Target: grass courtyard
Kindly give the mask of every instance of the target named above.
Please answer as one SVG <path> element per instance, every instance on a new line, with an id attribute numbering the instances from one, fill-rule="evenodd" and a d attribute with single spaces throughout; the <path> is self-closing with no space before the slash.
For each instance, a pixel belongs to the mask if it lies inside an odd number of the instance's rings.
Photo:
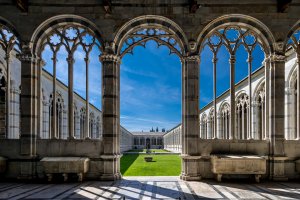
<path id="1" fill-rule="evenodd" d="M 150 155 L 133 154 L 124 154 L 121 158 L 121 172 L 123 176 L 177 176 L 180 174 L 181 168 L 181 160 L 179 156 L 180 155 L 172 154 L 167 154 L 163 155 L 161 154 L 157 155 L 151 154 L 153 158 L 153 162 L 148 162 L 144 161 L 144 157 Z"/>

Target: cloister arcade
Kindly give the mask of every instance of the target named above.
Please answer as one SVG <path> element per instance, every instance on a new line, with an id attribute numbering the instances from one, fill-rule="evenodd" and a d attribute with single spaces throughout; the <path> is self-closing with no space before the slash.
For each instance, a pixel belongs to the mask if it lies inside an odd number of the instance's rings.
<path id="1" fill-rule="evenodd" d="M 160 45 L 164 45 L 180 58 L 182 65 L 182 113 L 181 144 L 182 171 L 180 178 L 184 180 L 196 180 L 213 177 L 210 167 L 210 156 L 215 153 L 226 153 L 253 154 L 266 157 L 268 164 L 266 178 L 273 180 L 281 180 L 297 178 L 299 174 L 295 169 L 296 161 L 299 157 L 300 106 L 298 61 L 300 57 L 298 7 L 291 11 L 291 15 L 281 15 L 274 19 L 266 11 L 259 14 L 246 10 L 241 10 L 241 14 L 234 14 L 229 10 L 216 10 L 214 14 L 186 14 L 195 20 L 185 19 L 184 15 L 167 15 L 163 9 L 156 12 L 150 12 L 143 10 L 140 14 L 133 11 L 126 16 L 104 17 L 95 11 L 74 15 L 75 11 L 71 11 L 66 14 L 59 9 L 49 12 L 39 12 L 44 5 L 39 6 L 33 5 L 26 16 L 20 15 L 14 5 L 0 6 L 0 33 L 1 55 L 0 59 L 1 73 L 0 124 L 6 124 L 0 128 L 0 155 L 8 158 L 8 169 L 7 178 L 43 178 L 43 170 L 40 166 L 40 160 L 47 156 L 55 156 L 66 157 L 70 156 L 89 157 L 90 165 L 86 178 L 90 179 L 113 180 L 120 179 L 120 64 L 123 56 L 131 51 L 137 45 L 143 46 L 148 40 L 154 40 Z M 214 80 L 212 109 L 202 115 L 199 105 L 200 93 L 199 77 L 201 68 L 200 61 L 206 58 L 200 56 L 205 44 L 209 46 L 214 56 L 212 61 Z M 229 98 L 218 107 L 216 87 L 217 63 L 217 54 L 222 45 L 229 51 L 230 83 Z M 85 79 L 86 97 L 85 105 L 81 107 L 75 105 L 74 78 L 74 53 L 79 46 L 86 53 L 83 57 L 86 69 Z M 102 82 L 99 86 L 101 93 L 101 117 L 90 113 L 89 94 L 89 63 L 92 58 L 98 61 Z M 236 52 L 242 45 L 248 54 L 247 92 L 236 93 L 235 70 L 237 57 Z M 58 81 L 56 76 L 57 54 L 63 47 L 67 53 L 66 58 L 67 83 L 68 93 L 64 98 L 57 90 Z M 42 53 L 47 48 L 52 51 L 52 64 L 53 69 L 52 92 L 46 96 L 43 92 L 42 69 L 45 64 Z M 260 73 L 263 80 L 254 88 L 252 84 L 255 79 L 252 69 L 252 52 L 259 45 L 264 52 L 264 61 Z M 13 55 L 19 62 L 20 83 L 15 83 L 11 78 L 11 67 L 16 65 L 11 62 Z M 294 70 L 288 81 L 285 73 L 287 62 L 293 62 Z M 20 98 L 19 106 L 8 106 L 13 98 Z M 89 53 L 97 46 L 99 54 L 90 58 Z M 12 118 L 12 112 L 19 112 L 20 120 Z M 237 32 L 237 38 L 230 38 L 230 31 Z M 19 91 L 19 96 L 9 92 L 14 88 Z M 13 130 L 11 124 L 19 124 L 19 130 Z M 102 136 L 91 131 L 101 128 Z M 75 3 L 73 7 L 80 11 L 80 6 Z M 61 123 L 61 119 L 65 119 L 65 130 Z M 289 90 L 284 91 L 287 80 Z"/>

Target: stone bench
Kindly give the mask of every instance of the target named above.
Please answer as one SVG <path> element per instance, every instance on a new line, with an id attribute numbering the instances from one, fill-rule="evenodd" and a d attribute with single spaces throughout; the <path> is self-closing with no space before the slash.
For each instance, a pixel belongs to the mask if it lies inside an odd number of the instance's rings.
<path id="1" fill-rule="evenodd" d="M 254 155 L 211 155 L 212 172 L 217 175 L 216 177 L 219 182 L 221 181 L 223 173 L 224 174 L 243 174 L 255 175 L 255 179 L 257 183 L 258 181 L 259 183 L 261 175 L 265 174 L 266 172 L 266 159 L 263 157 L 258 156 Z"/>
<path id="2" fill-rule="evenodd" d="M 44 170 L 48 178 L 48 182 L 52 180 L 53 174 L 62 174 L 64 178 L 64 182 L 68 180 L 68 174 L 71 173 L 76 173 L 78 176 L 78 181 L 82 181 L 83 179 L 83 175 L 88 172 L 89 167 L 89 163 L 90 159 L 85 157 L 44 157 L 41 161 L 42 164 L 44 168 Z"/>
<path id="3" fill-rule="evenodd" d="M 7 159 L 3 157 L 0 156 L 0 173 L 4 173 L 6 169 L 6 163 Z"/>

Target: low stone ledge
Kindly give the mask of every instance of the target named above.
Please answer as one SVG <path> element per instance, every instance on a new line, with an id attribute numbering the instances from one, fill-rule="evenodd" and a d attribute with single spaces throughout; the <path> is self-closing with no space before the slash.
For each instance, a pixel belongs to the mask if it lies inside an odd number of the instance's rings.
<path id="1" fill-rule="evenodd" d="M 68 180 L 68 174 L 70 173 L 74 173 L 78 175 L 78 181 L 82 181 L 83 179 L 84 174 L 88 173 L 90 159 L 85 157 L 45 157 L 40 161 L 48 178 L 48 182 L 52 180 L 53 174 L 62 174 L 64 178 L 64 182 Z"/>
<path id="2" fill-rule="evenodd" d="M 300 159 L 299 159 L 295 161 L 296 170 L 299 174 L 300 172 Z"/>
<path id="3" fill-rule="evenodd" d="M 216 174 L 216 179 L 220 182 L 222 178 L 222 175 L 225 174 L 234 175 L 232 174 L 254 175 L 255 177 L 256 182 L 260 182 L 260 177 L 266 173 L 266 159 L 263 157 L 255 155 L 227 155 L 223 154 L 225 155 L 211 155 L 212 173 Z"/>
<path id="4" fill-rule="evenodd" d="M 6 171 L 7 159 L 3 157 L 0 156 L 0 173 L 4 173 Z"/>

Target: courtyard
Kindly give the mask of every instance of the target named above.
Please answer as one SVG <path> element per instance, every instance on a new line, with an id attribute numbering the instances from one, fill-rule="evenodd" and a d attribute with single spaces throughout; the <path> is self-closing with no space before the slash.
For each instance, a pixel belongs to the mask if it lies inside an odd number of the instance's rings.
<path id="1" fill-rule="evenodd" d="M 178 154 L 171 154 L 167 151 L 162 149 L 157 149 L 151 150 L 152 154 L 146 154 L 146 149 L 136 150 L 131 150 L 126 153 L 124 153 L 122 157 L 120 162 L 121 168 L 121 172 L 123 176 L 179 176 L 181 171 L 181 160 Z M 150 162 L 147 162 L 143 159 L 150 156 L 154 159 Z"/>
<path id="2" fill-rule="evenodd" d="M 49 184 L 34 184 L 12 183 L 4 182 L 0 183 L 0 199 L 144 199 L 186 199 L 190 200 L 199 199 L 300 199 L 300 184 L 295 182 L 264 182 L 259 184 L 243 182 L 225 182 L 219 183 L 213 180 L 204 180 L 200 182 L 186 182 L 181 180 L 177 177 L 126 177 L 121 180 L 115 182 L 109 181 L 101 182 L 95 181 L 91 181 L 79 183 Z"/>

